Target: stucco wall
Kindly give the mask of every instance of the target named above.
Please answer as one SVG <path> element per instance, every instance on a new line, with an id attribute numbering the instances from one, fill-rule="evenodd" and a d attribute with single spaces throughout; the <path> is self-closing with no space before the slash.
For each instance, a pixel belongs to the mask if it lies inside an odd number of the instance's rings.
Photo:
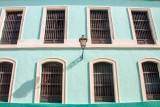
<path id="1" fill-rule="evenodd" d="M 0 58 L 12 58 L 17 62 L 17 66 L 14 85 L 14 89 L 13 98 L 12 102 L 23 103 L 34 103 L 34 89 L 35 85 L 36 65 L 39 60 L 49 57 L 53 57 L 60 58 L 66 61 L 67 65 L 67 104 L 79 104 L 81 103 L 86 104 L 90 103 L 89 70 L 89 61 L 98 58 L 107 58 L 115 60 L 117 64 L 118 80 L 119 86 L 120 102 L 142 102 L 141 87 L 138 66 L 137 62 L 141 59 L 149 57 L 160 59 L 160 49 L 86 49 L 84 53 L 84 59 L 80 60 L 81 53 L 81 49 L 16 49 L 12 50 L 9 49 L 5 50 L 0 50 Z M 25 21 L 23 29 L 22 38 L 23 40 L 30 39 L 39 39 L 40 34 L 41 22 L 43 6 L 50 5 L 65 5 L 69 6 L 68 31 L 68 39 L 79 39 L 81 36 L 83 34 L 87 36 L 87 25 L 86 6 L 92 6 L 90 5 L 99 6 L 110 6 L 112 15 L 114 33 L 115 39 L 122 40 L 132 40 L 133 38 L 130 25 L 128 12 L 127 7 L 146 7 L 151 9 L 153 19 L 158 39 L 160 39 L 160 1 L 127 1 L 121 0 L 116 2 L 115 0 L 101 0 L 101 2 L 98 0 L 0 0 L 0 8 L 4 7 L 19 6 L 27 6 Z"/>

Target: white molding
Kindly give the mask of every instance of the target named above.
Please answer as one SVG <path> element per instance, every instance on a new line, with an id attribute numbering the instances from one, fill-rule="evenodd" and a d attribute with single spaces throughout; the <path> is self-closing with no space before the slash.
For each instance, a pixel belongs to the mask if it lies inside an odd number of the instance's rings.
<path id="1" fill-rule="evenodd" d="M 107 10 L 108 12 L 109 24 L 110 28 L 111 42 L 112 43 L 114 39 L 114 33 L 112 20 L 111 9 L 110 7 L 102 6 L 87 6 L 87 30 L 88 44 L 92 44 L 91 39 L 90 25 L 90 10 Z"/>
<path id="2" fill-rule="evenodd" d="M 65 43 L 47 44 L 42 44 L 43 40 L 19 40 L 17 44 L 0 44 L 0 49 L 43 49 L 47 48 L 48 49 L 73 49 L 71 48 L 81 49 L 81 47 L 78 39 L 67 39 L 69 40 L 64 40 Z M 160 49 L 160 41 L 157 41 L 157 44 L 137 44 L 137 41 L 135 40 L 112 40 L 112 44 L 91 44 L 87 42 L 86 45 L 86 49 Z"/>
<path id="3" fill-rule="evenodd" d="M 0 63 L 4 62 L 8 62 L 13 64 L 11 77 L 10 84 L 9 92 L 8 97 L 8 102 L 10 102 L 11 104 L 13 95 L 14 82 L 15 78 L 16 65 L 16 61 L 12 59 L 8 58 L 0 58 Z"/>
<path id="4" fill-rule="evenodd" d="M 157 42 L 158 39 L 157 38 L 156 31 L 154 25 L 152 16 L 150 8 L 128 8 L 129 16 L 132 30 L 133 40 L 137 40 L 136 37 L 136 35 L 133 21 L 132 14 L 131 12 L 134 11 L 143 11 L 147 12 L 148 18 L 149 18 L 149 22 L 150 26 L 153 39 L 155 44 L 157 44 L 158 40 Z"/>
<path id="5" fill-rule="evenodd" d="M 13 11 L 23 11 L 22 16 L 20 28 L 19 33 L 17 44 L 20 39 L 21 41 L 23 28 L 25 18 L 26 8 L 27 7 L 3 7 L 2 9 L 0 23 L 0 40 L 1 38 L 3 29 L 6 16 L 6 12 Z"/>
<path id="6" fill-rule="evenodd" d="M 142 92 L 143 101 L 147 101 L 146 92 L 145 84 L 143 72 L 142 63 L 145 62 L 149 62 L 147 61 L 151 62 L 156 63 L 158 68 L 159 73 L 160 75 L 160 60 L 159 60 L 155 58 L 143 58 L 145 59 L 140 59 L 142 60 L 138 61 L 139 69 L 141 84 Z"/>
<path id="7" fill-rule="evenodd" d="M 113 74 L 114 88 L 115 102 L 120 102 L 119 89 L 118 82 L 117 71 L 116 62 L 113 60 L 105 58 L 97 58 L 99 59 L 95 59 L 89 62 L 90 74 L 90 101 L 91 103 L 95 103 L 94 92 L 94 81 L 93 68 L 93 64 L 100 62 L 104 62 L 112 64 L 113 70 Z"/>
<path id="8" fill-rule="evenodd" d="M 64 40 L 67 39 L 68 35 L 68 6 L 46 6 L 44 7 L 43 8 L 43 13 L 41 25 L 40 38 L 40 39 L 42 43 L 40 44 L 44 44 L 45 29 L 46 21 L 47 10 L 65 10 L 65 20 L 64 35 Z M 64 42 L 65 44 L 65 41 Z"/>
<path id="9" fill-rule="evenodd" d="M 43 59 L 37 62 L 36 78 L 35 90 L 34 103 L 39 103 L 40 101 L 40 97 L 41 83 L 41 76 L 42 68 L 42 64 L 49 62 L 58 62 L 62 64 L 63 66 L 63 73 L 62 88 L 62 104 L 65 104 L 66 102 L 66 91 L 67 93 L 66 86 L 67 75 L 66 77 L 67 74 L 66 63 L 64 60 L 57 58 L 47 58 Z"/>

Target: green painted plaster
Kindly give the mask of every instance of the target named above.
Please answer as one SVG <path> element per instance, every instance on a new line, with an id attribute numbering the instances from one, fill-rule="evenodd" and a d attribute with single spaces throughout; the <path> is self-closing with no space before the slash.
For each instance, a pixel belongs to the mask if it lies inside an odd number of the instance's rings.
<path id="1" fill-rule="evenodd" d="M 34 102 L 34 90 L 35 84 L 36 66 L 37 62 L 42 59 L 49 57 L 59 58 L 65 60 L 67 64 L 67 104 L 86 104 L 90 103 L 90 96 L 89 73 L 89 62 L 94 59 L 99 58 L 107 58 L 115 60 L 117 64 L 118 78 L 120 97 L 120 102 L 142 102 L 141 89 L 139 76 L 139 72 L 137 62 L 142 59 L 144 58 L 151 57 L 155 58 L 160 59 L 159 52 L 160 54 L 160 50 L 152 49 L 149 50 L 145 49 L 141 50 L 137 49 L 86 49 L 84 53 L 84 58 L 82 61 L 80 57 L 81 55 L 81 50 L 77 49 L 41 49 L 43 50 L 38 49 L 32 50 L 0 50 L 0 57 L 3 58 L 11 58 L 17 61 L 17 66 L 15 80 L 14 85 L 13 102 L 23 102 L 30 103 Z"/>

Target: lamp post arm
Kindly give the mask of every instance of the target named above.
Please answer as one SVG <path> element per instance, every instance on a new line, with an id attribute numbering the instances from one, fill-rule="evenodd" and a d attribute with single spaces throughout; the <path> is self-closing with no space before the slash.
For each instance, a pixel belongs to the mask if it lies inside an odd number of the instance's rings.
<path id="1" fill-rule="evenodd" d="M 84 49 L 82 49 L 82 58 L 83 60 Z"/>

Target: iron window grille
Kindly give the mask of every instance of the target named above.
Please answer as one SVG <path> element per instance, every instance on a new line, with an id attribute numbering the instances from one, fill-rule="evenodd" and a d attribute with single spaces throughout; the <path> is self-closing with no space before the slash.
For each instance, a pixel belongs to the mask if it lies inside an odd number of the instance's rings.
<path id="1" fill-rule="evenodd" d="M 93 44 L 111 44 L 111 36 L 109 22 L 108 11 L 106 10 L 90 10 L 90 23 L 91 39 Z"/>
<path id="2" fill-rule="evenodd" d="M 112 64 L 101 62 L 100 63 L 96 63 L 93 65 L 94 69 L 94 90 L 95 102 L 114 102 L 115 100 L 114 91 L 113 76 L 113 71 Z"/>
<path id="3" fill-rule="evenodd" d="M 47 13 L 46 23 L 45 32 L 44 42 L 47 43 L 64 43 L 64 35 L 65 19 L 65 11 L 63 10 L 48 10 Z"/>
<path id="4" fill-rule="evenodd" d="M 23 11 L 16 11 L 11 12 L 6 12 L 6 17 L 5 19 L 3 31 L 2 30 L 1 44 L 17 44 L 17 41 L 19 37 L 20 28 L 21 24 L 21 22 Z"/>
<path id="5" fill-rule="evenodd" d="M 143 73 L 145 86 L 146 90 L 146 94 L 147 100 L 160 100 L 160 80 L 158 68 L 156 63 L 150 62 L 144 62 L 143 64 L 142 62 Z"/>
<path id="6" fill-rule="evenodd" d="M 40 101 L 43 102 L 62 102 L 62 77 L 63 77 L 62 73 L 63 67 L 61 66 L 64 66 L 60 63 L 56 62 L 49 62 L 42 65 L 42 71 L 41 86 Z"/>
<path id="7" fill-rule="evenodd" d="M 138 45 L 139 44 L 154 44 L 153 36 L 152 33 L 149 20 L 148 15 L 149 14 L 145 11 L 132 11 L 131 14 L 132 12 L 132 17 L 134 25 L 135 32 Z"/>
<path id="8" fill-rule="evenodd" d="M 2 63 L 0 63 L 0 101 L 8 101 L 8 97 L 10 86 L 10 82 L 12 73 L 12 69 L 13 65 L 12 63 L 4 62 Z"/>

